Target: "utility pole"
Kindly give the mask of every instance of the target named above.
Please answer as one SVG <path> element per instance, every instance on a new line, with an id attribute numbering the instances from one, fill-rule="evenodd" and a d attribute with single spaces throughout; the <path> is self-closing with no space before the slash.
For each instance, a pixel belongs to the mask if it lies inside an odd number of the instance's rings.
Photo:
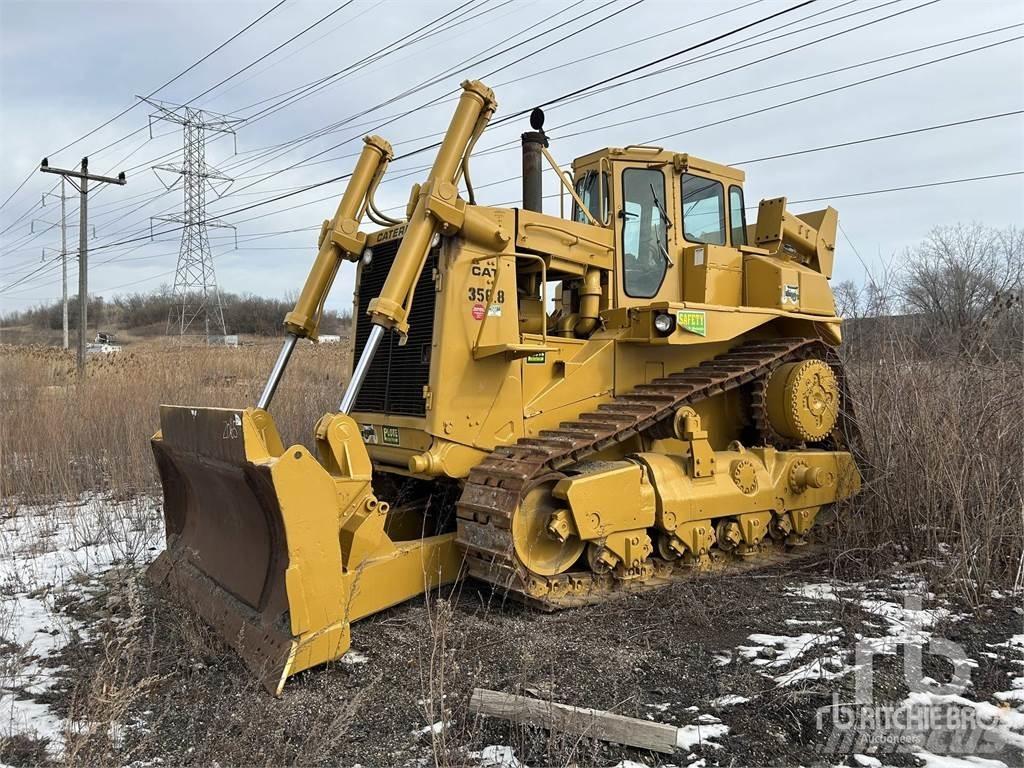
<path id="1" fill-rule="evenodd" d="M 67 255 L 66 232 L 66 179 L 61 177 L 61 192 L 59 196 L 61 204 L 61 216 L 60 220 L 61 238 L 61 246 L 60 253 L 62 269 L 62 315 L 63 349 L 67 350 L 69 346 L 68 288 L 67 283 Z M 44 206 L 47 197 L 53 193 L 43 193 L 42 200 Z"/>
<path id="2" fill-rule="evenodd" d="M 83 375 L 85 370 L 86 337 L 88 292 L 87 206 L 88 202 L 88 185 L 89 181 L 122 185 L 126 184 L 125 172 L 120 172 L 116 178 L 88 174 L 88 158 L 84 157 L 81 162 L 80 170 L 51 168 L 47 158 L 43 158 L 40 167 L 41 172 L 59 174 L 80 191 L 79 230 L 79 317 L 77 367 L 79 375 Z"/>

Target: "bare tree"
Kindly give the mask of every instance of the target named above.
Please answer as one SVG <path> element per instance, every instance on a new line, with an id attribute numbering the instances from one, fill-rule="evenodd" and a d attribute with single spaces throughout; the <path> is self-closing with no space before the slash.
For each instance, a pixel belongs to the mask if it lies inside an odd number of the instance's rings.
<path id="1" fill-rule="evenodd" d="M 836 307 L 836 313 L 845 319 L 855 319 L 862 316 L 862 288 L 851 280 L 846 280 L 833 285 L 833 291 Z"/>
<path id="2" fill-rule="evenodd" d="M 954 341 L 961 352 L 989 348 L 999 335 L 1012 334 L 1019 322 L 1022 280 L 1024 269 L 1024 230 L 1014 227 L 1001 230 L 974 223 L 934 228 L 925 241 L 907 252 L 898 286 L 905 311 L 926 316 L 931 328 L 933 341 Z"/>

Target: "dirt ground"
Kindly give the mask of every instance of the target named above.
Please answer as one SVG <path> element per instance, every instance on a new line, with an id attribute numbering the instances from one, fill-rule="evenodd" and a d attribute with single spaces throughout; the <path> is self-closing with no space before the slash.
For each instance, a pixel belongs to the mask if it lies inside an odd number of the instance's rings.
<path id="1" fill-rule="evenodd" d="M 954 597 L 929 593 L 920 578 L 893 566 L 889 578 L 859 583 L 833 581 L 829 555 L 805 559 L 799 569 L 703 577 L 602 605 L 547 615 L 504 600 L 470 581 L 363 620 L 353 627 L 353 649 L 343 660 L 292 678 L 279 700 L 268 696 L 251 678 L 239 660 L 186 611 L 146 585 L 138 564 L 118 564 L 61 597 L 56 608 L 76 623 L 68 642 L 41 662 L 54 677 L 51 687 L 34 697 L 70 724 L 62 754 L 42 740 L 13 734 L 0 741 L 0 760 L 7 764 L 230 765 L 455 765 L 459 766 L 640 765 L 716 766 L 753 765 L 949 766 L 987 768 L 1024 764 L 1024 714 L 996 697 L 1024 673 L 1024 621 L 1018 598 L 996 593 L 978 608 L 959 604 Z M 830 724 L 821 725 L 817 709 L 853 698 L 853 644 L 864 636 L 892 646 L 874 664 L 874 699 L 899 703 L 910 694 L 899 653 L 907 628 L 958 643 L 971 661 L 968 708 L 997 705 L 1009 720 L 995 728 L 1003 738 L 966 762 L 937 757 L 926 749 L 900 753 L 830 744 Z M 467 703 L 474 686 L 519 693 L 679 726 L 681 748 L 669 756 L 470 714 Z M 954 665 L 926 652 L 923 665 L 929 685 L 950 681 Z M 907 595 L 924 599 L 921 612 L 899 605 Z M 873 554 L 897 561 L 896 552 Z"/>

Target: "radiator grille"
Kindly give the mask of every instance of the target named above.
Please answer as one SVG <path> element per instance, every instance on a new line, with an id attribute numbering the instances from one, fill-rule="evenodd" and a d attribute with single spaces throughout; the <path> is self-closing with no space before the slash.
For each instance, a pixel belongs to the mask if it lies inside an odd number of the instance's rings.
<path id="1" fill-rule="evenodd" d="M 436 250 L 432 248 L 416 286 L 412 312 L 407 319 L 410 327 L 407 344 L 399 347 L 397 334 L 388 332 L 382 340 L 355 403 L 354 411 L 412 416 L 425 416 L 423 388 L 428 382 L 435 302 L 433 271 L 436 264 Z M 371 323 L 366 311 L 371 300 L 379 295 L 401 241 L 397 239 L 374 245 L 371 264 L 362 266 L 355 320 L 354 360 L 358 360 L 370 332 Z"/>

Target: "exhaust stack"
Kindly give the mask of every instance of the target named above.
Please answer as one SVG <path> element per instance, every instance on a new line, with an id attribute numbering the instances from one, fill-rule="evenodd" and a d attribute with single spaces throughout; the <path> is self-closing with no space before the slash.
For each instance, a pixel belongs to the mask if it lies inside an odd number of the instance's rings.
<path id="1" fill-rule="evenodd" d="M 542 150 L 548 148 L 548 140 L 543 130 L 544 114 L 540 108 L 535 108 L 530 115 L 530 125 L 535 130 L 521 134 L 522 150 L 522 165 L 523 199 L 522 208 L 526 210 L 542 213 L 543 203 L 543 184 L 542 180 L 543 166 L 542 162 L 543 156 Z"/>

